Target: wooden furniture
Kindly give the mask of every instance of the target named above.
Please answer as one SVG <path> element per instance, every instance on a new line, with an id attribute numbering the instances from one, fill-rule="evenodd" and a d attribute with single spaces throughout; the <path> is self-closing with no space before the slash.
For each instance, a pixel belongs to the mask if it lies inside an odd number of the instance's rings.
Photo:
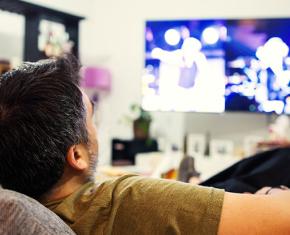
<path id="1" fill-rule="evenodd" d="M 135 164 L 135 156 L 139 153 L 145 153 L 154 152 L 158 151 L 158 144 L 156 140 L 154 139 L 138 139 L 126 140 L 118 139 L 114 138 L 112 141 L 112 164 L 115 165 L 130 165 Z"/>
<path id="2" fill-rule="evenodd" d="M 11 68 L 9 61 L 5 60 L 0 60 L 0 75 L 10 70 Z"/>
<path id="3" fill-rule="evenodd" d="M 45 7 L 30 3 L 18 0 L 0 0 L 0 9 L 14 13 L 20 14 L 24 15 L 25 19 L 25 28 L 24 51 L 24 61 L 36 61 L 45 57 L 43 53 L 39 51 L 37 45 L 38 45 L 39 27 L 40 21 L 43 19 L 51 21 L 60 23 L 64 25 L 66 29 L 66 31 L 69 35 L 69 39 L 74 42 L 74 46 L 72 50 L 73 54 L 78 57 L 79 50 L 78 46 L 79 42 L 79 23 L 84 17 L 74 15 L 63 12 Z M 8 28 L 9 26 L 8 22 L 7 24 Z"/>

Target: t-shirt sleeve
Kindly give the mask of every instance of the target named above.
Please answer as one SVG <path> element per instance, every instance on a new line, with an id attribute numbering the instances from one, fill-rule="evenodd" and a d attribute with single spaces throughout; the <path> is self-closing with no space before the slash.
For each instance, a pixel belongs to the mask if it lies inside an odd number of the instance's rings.
<path id="1" fill-rule="evenodd" d="M 224 194 L 223 190 L 199 186 L 168 180 L 163 180 L 133 176 L 128 176 L 120 180 L 113 193 L 112 208 L 114 216 L 114 224 L 112 224 L 112 234 L 166 234 L 207 234 L 205 235 L 217 234 L 223 202 Z"/>

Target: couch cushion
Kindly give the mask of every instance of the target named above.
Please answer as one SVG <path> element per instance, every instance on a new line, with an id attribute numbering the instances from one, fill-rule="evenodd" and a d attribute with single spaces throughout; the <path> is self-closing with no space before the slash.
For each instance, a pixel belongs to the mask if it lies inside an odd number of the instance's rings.
<path id="1" fill-rule="evenodd" d="M 2 189 L 0 187 L 0 235 L 34 235 L 38 234 L 45 235 L 57 234 L 68 235 L 75 234 L 58 216 L 45 207 L 35 200 L 24 195 L 13 191 Z"/>

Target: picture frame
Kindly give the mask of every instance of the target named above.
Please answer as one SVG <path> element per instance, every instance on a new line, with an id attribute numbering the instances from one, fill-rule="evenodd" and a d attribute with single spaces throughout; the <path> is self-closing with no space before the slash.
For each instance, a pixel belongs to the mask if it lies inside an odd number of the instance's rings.
<path id="1" fill-rule="evenodd" d="M 198 156 L 203 156 L 205 155 L 206 145 L 206 138 L 205 134 L 201 134 L 191 133 L 186 136 L 186 154 L 193 157 Z"/>
<path id="2" fill-rule="evenodd" d="M 232 157 L 234 154 L 234 143 L 232 140 L 220 139 L 212 139 L 210 142 L 210 155 L 214 157 Z"/>

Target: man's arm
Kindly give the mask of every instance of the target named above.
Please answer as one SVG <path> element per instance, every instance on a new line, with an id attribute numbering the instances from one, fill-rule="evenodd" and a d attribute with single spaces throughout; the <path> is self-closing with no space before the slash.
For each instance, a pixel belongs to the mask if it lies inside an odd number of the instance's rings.
<path id="1" fill-rule="evenodd" d="M 259 195 L 243 194 L 225 193 L 224 202 L 221 217 L 219 228 L 219 235 L 235 235 L 242 234 L 240 235 L 260 234 L 267 235 L 280 234 L 278 235 L 286 234 L 290 234 L 290 191 L 284 191 L 279 193 L 271 195 Z"/>

